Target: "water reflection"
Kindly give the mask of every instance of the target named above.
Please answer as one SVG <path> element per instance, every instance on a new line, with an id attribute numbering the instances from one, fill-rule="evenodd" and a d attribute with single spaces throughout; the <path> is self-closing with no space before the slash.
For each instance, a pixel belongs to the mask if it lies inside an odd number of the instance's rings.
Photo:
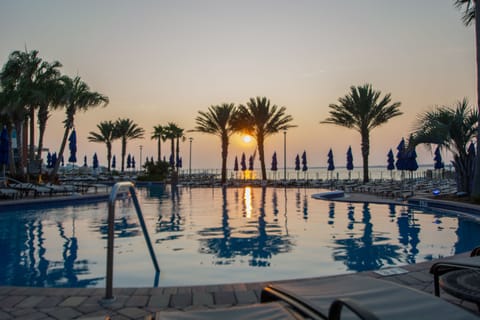
<path id="1" fill-rule="evenodd" d="M 416 263 L 416 257 L 420 251 L 416 248 L 420 241 L 419 239 L 420 227 L 416 222 L 414 216 L 413 210 L 408 207 L 403 207 L 401 213 L 397 218 L 397 222 L 399 233 L 399 241 L 404 247 L 403 251 L 406 255 L 406 259 L 409 264 Z"/>
<path id="2" fill-rule="evenodd" d="M 95 286 L 103 277 L 92 276 L 89 267 L 91 261 L 86 259 L 78 260 L 79 243 L 75 235 L 75 225 L 74 218 L 72 218 L 72 235 L 68 236 L 65 231 L 64 221 L 57 222 L 56 235 L 51 232 L 46 233 L 42 217 L 25 219 L 12 216 L 3 218 L 0 227 L 0 270 L 0 285 L 36 286 L 41 287 L 80 287 Z M 60 260 L 54 259 L 57 254 L 56 250 L 46 248 L 46 240 L 57 237 L 62 241 Z"/>
<path id="3" fill-rule="evenodd" d="M 333 250 L 333 257 L 335 261 L 342 261 L 348 268 L 348 270 L 356 271 L 377 270 L 384 266 L 393 265 L 395 260 L 400 256 L 398 252 L 399 246 L 387 243 L 390 239 L 384 235 L 373 232 L 373 225 L 371 222 L 371 214 L 368 202 L 364 203 L 362 209 L 362 219 L 361 223 L 363 227 L 363 233 L 359 238 L 353 235 L 349 238 L 339 239 L 334 240 L 336 246 Z M 333 213 L 334 206 L 329 206 Z"/>
<path id="4" fill-rule="evenodd" d="M 237 257 L 248 257 L 248 265 L 258 267 L 265 267 L 270 266 L 270 259 L 275 255 L 288 252 L 292 249 L 293 245 L 287 234 L 283 236 L 281 228 L 276 222 L 272 223 L 267 222 L 265 206 L 266 200 L 266 188 L 262 188 L 260 204 L 258 208 L 258 220 L 249 220 L 254 217 L 252 189 L 248 187 L 244 189 L 244 208 L 245 212 L 243 216 L 248 219 L 245 225 L 241 226 L 236 229 L 231 228 L 229 222 L 229 213 L 227 191 L 223 189 L 222 198 L 221 227 L 210 227 L 200 230 L 200 252 L 204 254 L 214 255 L 214 264 L 231 264 L 235 262 Z M 252 231 L 253 227 L 257 231 Z"/>

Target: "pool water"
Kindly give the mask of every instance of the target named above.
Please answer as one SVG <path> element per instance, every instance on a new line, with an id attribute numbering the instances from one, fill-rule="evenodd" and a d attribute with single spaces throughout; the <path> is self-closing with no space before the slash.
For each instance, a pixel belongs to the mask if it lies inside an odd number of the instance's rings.
<path id="1" fill-rule="evenodd" d="M 474 219 L 463 216 L 446 215 L 400 205 L 380 205 L 368 203 L 343 203 L 312 199 L 310 195 L 324 191 L 319 189 L 251 188 L 179 188 L 172 191 L 171 187 L 154 186 L 147 188 L 138 188 L 137 192 L 161 270 L 158 280 L 159 286 L 250 282 L 321 276 L 378 269 L 415 263 L 469 251 L 480 242 L 480 223 Z M 107 202 L 98 202 L 60 207 L 27 209 L 0 213 L 0 285 L 51 287 L 104 287 L 106 270 Z M 155 285 L 156 276 L 131 199 L 116 202 L 114 287 L 141 287 Z"/>

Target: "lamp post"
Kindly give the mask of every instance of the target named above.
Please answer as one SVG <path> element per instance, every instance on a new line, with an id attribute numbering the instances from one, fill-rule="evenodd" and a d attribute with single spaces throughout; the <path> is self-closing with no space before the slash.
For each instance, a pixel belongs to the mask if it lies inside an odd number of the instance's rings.
<path id="1" fill-rule="evenodd" d="M 143 165 L 142 159 L 142 155 L 143 145 L 141 145 L 139 146 L 140 152 L 140 160 L 139 164 L 140 172 Z"/>
<path id="2" fill-rule="evenodd" d="M 285 128 L 283 132 L 284 134 L 284 182 L 286 182 L 286 137 L 287 131 Z"/>
<path id="3" fill-rule="evenodd" d="M 191 136 L 189 139 L 190 146 L 189 144 L 189 177 L 191 177 L 191 163 L 192 157 L 191 159 L 192 153 L 192 143 L 193 139 Z"/>

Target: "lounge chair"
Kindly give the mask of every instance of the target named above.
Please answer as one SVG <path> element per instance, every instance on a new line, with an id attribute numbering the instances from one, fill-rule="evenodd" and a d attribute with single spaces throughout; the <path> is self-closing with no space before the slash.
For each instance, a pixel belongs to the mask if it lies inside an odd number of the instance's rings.
<path id="1" fill-rule="evenodd" d="M 460 307 L 426 293 L 387 281 L 356 275 L 278 282 L 263 289 L 261 296 L 261 304 L 210 310 L 162 312 L 157 313 L 157 319 L 271 319 L 363 319 L 367 320 L 382 319 L 445 319 L 455 320 L 478 319 L 476 315 Z"/>
<path id="2" fill-rule="evenodd" d="M 433 264 L 430 269 L 430 273 L 434 275 L 434 293 L 436 296 L 440 296 L 440 287 L 442 287 L 446 292 L 463 300 L 467 300 L 476 303 L 480 311 L 480 247 L 476 247 L 470 254 L 470 257 L 464 257 L 442 260 Z"/>
<path id="3" fill-rule="evenodd" d="M 270 285 L 262 291 L 262 302 L 275 301 L 283 301 L 295 307 L 299 310 L 304 310 L 307 317 L 311 311 L 322 315 L 324 319 L 419 319 L 478 319 L 478 316 L 460 307 L 441 299 L 417 290 L 394 283 L 390 281 L 355 275 L 312 279 L 296 281 L 283 282 L 278 285 Z"/>

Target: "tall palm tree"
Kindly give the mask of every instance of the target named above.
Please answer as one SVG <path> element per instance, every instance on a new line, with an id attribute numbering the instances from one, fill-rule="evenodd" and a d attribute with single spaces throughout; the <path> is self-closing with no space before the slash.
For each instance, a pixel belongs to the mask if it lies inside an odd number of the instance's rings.
<path id="1" fill-rule="evenodd" d="M 250 134 L 256 139 L 261 167 L 262 177 L 262 181 L 267 179 L 265 162 L 264 143 L 266 138 L 283 130 L 295 127 L 297 125 L 292 125 L 293 117 L 286 114 L 286 106 L 279 107 L 276 105 L 271 105 L 270 100 L 265 97 L 252 98 L 244 105 L 240 105 L 233 122 L 234 128 L 238 131 L 244 131 Z"/>
<path id="2" fill-rule="evenodd" d="M 350 93 L 338 99 L 339 104 L 330 104 L 330 116 L 325 120 L 320 123 L 332 124 L 349 128 L 354 129 L 360 133 L 361 137 L 361 146 L 363 161 L 363 179 L 364 183 L 369 182 L 369 164 L 368 160 L 370 148 L 370 134 L 371 130 L 387 122 L 391 119 L 402 114 L 399 108 L 402 103 L 398 102 L 390 104 L 391 100 L 391 94 L 386 94 L 382 99 L 380 96 L 382 92 L 373 90 L 371 84 L 366 84 L 362 86 L 350 86 Z"/>
<path id="3" fill-rule="evenodd" d="M 122 148 L 121 153 L 121 172 L 124 172 L 124 168 L 127 145 L 128 140 L 140 139 L 144 137 L 145 130 L 139 126 L 130 119 L 126 118 L 122 119 L 119 118 L 115 124 L 115 135 L 121 139 L 121 144 Z"/>
<path id="4" fill-rule="evenodd" d="M 61 97 L 61 105 L 65 108 L 66 118 L 64 121 L 64 125 L 65 129 L 64 133 L 58 154 L 58 159 L 62 159 L 65 148 L 67 139 L 70 131 L 74 126 L 74 119 L 77 111 L 86 111 L 93 107 L 99 106 L 101 105 L 106 106 L 109 101 L 108 97 L 97 92 L 92 92 L 87 84 L 78 76 L 73 79 L 64 75 L 60 80 L 62 84 Z M 51 175 L 53 180 L 56 175 L 61 161 L 57 161 Z"/>
<path id="5" fill-rule="evenodd" d="M 433 144 L 440 145 L 453 153 L 453 163 L 457 177 L 457 185 L 458 191 L 470 193 L 472 189 L 472 181 L 474 166 L 473 159 L 470 158 L 467 150 L 470 142 L 475 139 L 478 128 L 478 110 L 469 106 L 467 99 L 461 100 L 454 107 L 446 106 L 437 107 L 432 110 L 426 111 L 418 116 L 411 141 L 414 145 L 419 144 L 425 144 L 429 145 Z"/>
<path id="6" fill-rule="evenodd" d="M 465 25 L 468 26 L 474 22 L 475 22 L 475 45 L 476 49 L 477 85 L 477 103 L 478 113 L 480 117 L 480 24 L 480 23 L 476 23 L 476 17 L 480 15 L 480 6 L 476 6 L 476 0 L 455 0 L 454 3 L 459 9 L 463 10 L 464 14 L 462 19 Z M 480 156 L 477 156 L 475 160 L 475 168 L 472 191 L 471 196 L 475 201 L 480 201 Z M 477 143 L 477 150 L 476 154 L 479 155 L 480 153 L 480 143 Z M 480 141 L 480 131 L 477 134 L 477 141 Z M 478 119 L 479 125 L 476 127 L 480 130 L 480 118 Z"/>
<path id="7" fill-rule="evenodd" d="M 221 177 L 222 184 L 226 183 L 227 177 L 227 164 L 229 140 L 230 136 L 236 131 L 233 125 L 232 120 L 235 116 L 237 109 L 233 103 L 229 104 L 225 103 L 221 105 L 210 106 L 207 112 L 199 111 L 199 116 L 196 117 L 196 127 L 190 131 L 210 134 L 218 136 L 221 141 L 222 170 Z"/>
<path id="8" fill-rule="evenodd" d="M 172 172 L 177 173 L 176 168 L 176 163 L 178 166 L 179 148 L 179 141 L 180 139 L 185 140 L 184 131 L 184 129 L 179 127 L 176 123 L 170 122 L 169 122 L 165 128 L 164 126 L 166 140 L 167 139 L 171 141 L 171 157 L 173 157 L 173 161 L 171 161 L 171 164 Z M 175 150 L 175 140 L 177 142 L 176 153 Z"/>
<path id="9" fill-rule="evenodd" d="M 35 101 L 38 105 L 37 115 L 39 128 L 39 135 L 37 157 L 39 160 L 41 157 L 43 146 L 43 140 L 46 128 L 47 121 L 50 116 L 50 108 L 55 109 L 61 104 L 61 95 L 62 85 L 60 81 L 60 71 L 57 69 L 62 66 L 58 61 L 52 62 L 54 63 L 43 62 L 37 76 L 37 81 L 35 85 L 34 93 Z"/>
<path id="10" fill-rule="evenodd" d="M 160 125 L 157 125 L 153 127 L 154 131 L 152 132 L 151 139 L 157 139 L 157 159 L 159 163 L 161 160 L 161 142 L 163 141 L 165 142 L 167 138 L 166 139 L 165 132 L 165 127 L 164 127 Z"/>
<path id="11" fill-rule="evenodd" d="M 112 154 L 112 142 L 118 138 L 116 130 L 115 123 L 111 121 L 104 121 L 97 124 L 98 132 L 91 131 L 88 137 L 88 141 L 92 142 L 101 143 L 105 143 L 107 150 L 107 169 L 110 173 L 110 169 Z"/>

